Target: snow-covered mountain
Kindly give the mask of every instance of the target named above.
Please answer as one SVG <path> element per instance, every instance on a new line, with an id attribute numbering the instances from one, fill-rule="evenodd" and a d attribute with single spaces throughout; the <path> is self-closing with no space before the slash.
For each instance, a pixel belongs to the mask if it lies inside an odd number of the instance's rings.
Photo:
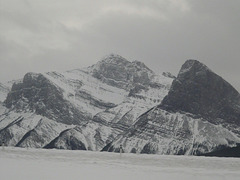
<path id="1" fill-rule="evenodd" d="M 97 64 L 87 68 L 68 71 L 63 73 L 55 72 L 50 72 L 41 74 L 33 73 L 27 73 L 23 78 L 22 82 L 14 83 L 4 102 L 5 107 L 2 108 L 4 112 L 0 117 L 0 140 L 10 146 L 31 147 L 61 148 L 66 149 L 81 149 L 100 150 L 117 136 L 133 124 L 140 115 L 161 102 L 168 92 L 173 79 L 162 75 L 157 75 L 148 68 L 142 62 L 130 62 L 118 55 L 110 55 L 101 60 Z"/>
<path id="2" fill-rule="evenodd" d="M 234 146 L 240 142 L 239 115 L 239 94 L 228 83 L 208 69 L 205 65 L 193 60 L 187 61 L 183 66 L 177 78 L 169 73 L 156 74 L 141 62 L 135 61 L 131 62 L 118 55 L 111 54 L 105 57 L 96 64 L 87 68 L 71 70 L 66 72 L 27 73 L 21 81 L 14 82 L 10 91 L 2 85 L 0 91 L 5 103 L 0 104 L 0 141 L 9 146 L 44 148 L 70 149 L 119 151 L 119 146 L 123 144 L 124 152 L 168 154 L 198 154 L 210 152 L 224 146 Z M 215 90 L 219 90 L 214 97 L 213 96 Z M 218 109 L 224 105 L 224 110 Z"/>
<path id="3" fill-rule="evenodd" d="M 217 150 L 226 147 L 236 146 L 240 141 L 240 95 L 232 86 L 201 63 L 195 60 L 188 60 L 183 65 L 177 77 L 173 82 L 170 90 L 168 94 L 163 100 L 161 104 L 151 109 L 139 117 L 135 124 L 125 132 L 117 137 L 114 141 L 109 144 L 103 149 L 109 151 L 119 151 L 119 147 L 122 143 L 125 152 L 153 153 L 162 154 L 175 154 L 196 155 Z"/>

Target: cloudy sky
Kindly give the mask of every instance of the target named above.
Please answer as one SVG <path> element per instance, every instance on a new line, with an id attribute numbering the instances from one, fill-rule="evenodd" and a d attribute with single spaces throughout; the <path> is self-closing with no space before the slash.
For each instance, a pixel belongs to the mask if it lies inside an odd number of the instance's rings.
<path id="1" fill-rule="evenodd" d="M 27 72 L 64 71 L 84 67 L 94 64 L 107 54 L 114 53 L 118 54 L 130 60 L 138 60 L 143 62 L 157 73 L 168 71 L 176 75 L 184 61 L 188 59 L 196 59 L 204 63 L 214 71 L 228 81 L 240 92 L 240 0 L 234 0 L 114 0 L 4 0 L 0 0 L 0 81 L 5 81 L 16 78 L 20 78 Z"/>

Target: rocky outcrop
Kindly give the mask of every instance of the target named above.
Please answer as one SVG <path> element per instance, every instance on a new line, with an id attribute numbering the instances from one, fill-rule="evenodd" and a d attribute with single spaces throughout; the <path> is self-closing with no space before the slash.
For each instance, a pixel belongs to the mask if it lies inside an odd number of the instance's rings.
<path id="1" fill-rule="evenodd" d="M 75 134 L 79 132 L 71 128 L 71 130 L 66 130 L 64 131 L 56 138 L 47 145 L 44 147 L 47 149 L 55 148 L 60 149 L 79 150 L 87 150 L 85 144 L 77 137 L 79 136 Z"/>
<path id="2" fill-rule="evenodd" d="M 150 83 L 151 78 L 154 74 L 153 71 L 148 68 L 144 63 L 137 61 L 130 62 L 124 58 L 118 55 L 112 54 L 111 55 L 106 57 L 95 65 L 91 66 L 88 70 L 95 78 L 99 79 L 105 83 L 110 84 L 108 85 L 114 86 L 128 90 L 134 87 L 136 85 L 134 84 L 139 84 L 146 85 Z"/>
<path id="3" fill-rule="evenodd" d="M 169 72 L 163 72 L 162 75 L 166 77 L 168 77 L 173 79 L 177 78 Z"/>

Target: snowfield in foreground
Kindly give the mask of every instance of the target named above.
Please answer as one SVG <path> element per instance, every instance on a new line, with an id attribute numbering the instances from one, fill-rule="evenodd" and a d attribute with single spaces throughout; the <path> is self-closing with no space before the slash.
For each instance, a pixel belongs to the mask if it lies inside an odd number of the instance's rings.
<path id="1" fill-rule="evenodd" d="M 1 180 L 73 180 L 155 180 L 165 179 L 169 180 L 173 179 L 196 180 L 237 180 L 240 176 L 240 158 L 228 158 L 206 157 L 158 155 L 122 154 L 103 152 L 77 151 L 60 150 L 28 149 L 10 147 L 0 148 L 0 174 Z"/>

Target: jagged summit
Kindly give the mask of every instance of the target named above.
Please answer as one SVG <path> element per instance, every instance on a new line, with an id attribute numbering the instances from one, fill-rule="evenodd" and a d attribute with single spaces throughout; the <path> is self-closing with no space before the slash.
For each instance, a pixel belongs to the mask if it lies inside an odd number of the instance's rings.
<path id="1" fill-rule="evenodd" d="M 87 71 L 89 73 L 94 77 L 100 80 L 109 85 L 115 86 L 128 90 L 132 88 L 137 84 L 149 84 L 151 78 L 155 75 L 153 71 L 147 67 L 144 63 L 137 61 L 135 61 L 131 62 L 122 57 L 122 56 L 114 54 L 109 54 L 111 55 L 106 56 L 100 61 L 96 64 L 88 68 Z"/>
<path id="2" fill-rule="evenodd" d="M 107 55 L 101 59 L 99 63 L 110 63 L 125 64 L 130 63 L 127 59 L 117 54 L 112 53 L 108 55 Z"/>
<path id="3" fill-rule="evenodd" d="M 135 60 L 133 61 L 132 62 L 121 56 L 117 54 L 112 53 L 108 55 L 107 55 L 103 58 L 95 65 L 91 66 L 92 67 L 99 66 L 101 64 L 116 64 L 120 66 L 127 66 L 125 67 L 130 68 L 134 66 L 139 70 L 144 69 L 148 71 L 153 72 L 151 69 L 146 66 L 143 62 Z"/>

